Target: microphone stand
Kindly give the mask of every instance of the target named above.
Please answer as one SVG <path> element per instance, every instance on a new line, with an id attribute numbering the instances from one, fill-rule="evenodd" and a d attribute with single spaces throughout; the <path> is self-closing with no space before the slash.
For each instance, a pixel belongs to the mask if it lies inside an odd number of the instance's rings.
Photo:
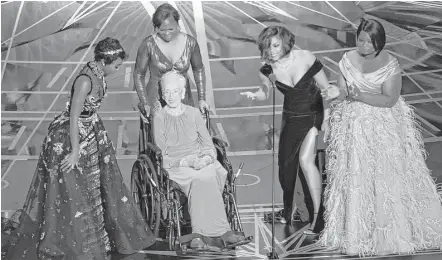
<path id="1" fill-rule="evenodd" d="M 271 80 L 273 89 L 272 93 L 273 95 L 273 104 L 272 108 L 273 112 L 273 116 L 272 121 L 273 119 L 272 136 L 272 250 L 268 255 L 268 259 L 280 259 L 275 251 L 275 217 L 274 202 L 275 190 L 274 192 L 275 174 L 275 92 L 276 86 L 274 80 Z"/>

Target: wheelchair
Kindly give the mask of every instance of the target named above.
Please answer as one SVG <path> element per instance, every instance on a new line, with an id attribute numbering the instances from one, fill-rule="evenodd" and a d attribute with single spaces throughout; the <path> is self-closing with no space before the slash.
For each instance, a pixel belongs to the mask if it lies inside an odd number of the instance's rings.
<path id="1" fill-rule="evenodd" d="M 181 240 L 182 234 L 186 227 L 190 229 L 189 221 L 185 217 L 187 213 L 187 198 L 176 183 L 169 179 L 168 173 L 162 166 L 162 152 L 159 147 L 155 145 L 153 130 L 153 119 L 151 115 L 147 118 L 141 114 L 140 121 L 139 150 L 139 154 L 138 158 L 133 165 L 131 175 L 131 190 L 135 202 L 139 207 L 149 226 L 154 234 L 157 238 L 165 238 L 171 251 L 176 250 L 178 255 L 200 253 L 192 250 L 189 246 L 189 241 L 185 242 Z M 236 174 L 234 174 L 232 165 L 227 156 L 226 149 L 227 143 L 223 140 L 215 136 L 211 132 L 212 139 L 217 152 L 217 159 L 228 172 L 222 195 L 228 222 L 232 230 L 244 235 L 243 229 L 236 202 L 236 190 L 235 181 L 243 166 L 242 162 Z M 238 246 L 250 243 L 253 238 L 251 236 L 237 244 L 229 245 L 223 243 L 221 250 L 226 251 L 233 250 Z M 210 121 L 209 112 L 206 110 L 203 116 L 210 133 Z"/>

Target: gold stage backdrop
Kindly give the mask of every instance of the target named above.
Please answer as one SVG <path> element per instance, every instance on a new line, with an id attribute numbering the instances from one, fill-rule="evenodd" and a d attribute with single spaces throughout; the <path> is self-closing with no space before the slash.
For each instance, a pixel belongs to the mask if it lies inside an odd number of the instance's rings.
<path id="1" fill-rule="evenodd" d="M 408 103 L 416 106 L 429 157 L 427 162 L 442 182 L 440 155 L 442 151 L 442 2 L 372 2 L 282 1 L 230 2 L 183 1 L 171 2 L 181 13 L 181 29 L 196 38 L 200 43 L 207 74 L 208 100 L 214 111 L 214 121 L 220 132 L 230 143 L 229 154 L 270 151 L 265 125 L 271 121 L 272 101 L 260 102 L 250 101 L 239 95 L 241 91 L 255 88 L 259 83 L 257 72 L 261 65 L 255 40 L 260 31 L 267 26 L 276 24 L 288 27 L 296 36 L 296 48 L 312 50 L 325 66 L 325 70 L 331 81 L 335 80 L 339 69 L 337 65 L 343 53 L 355 47 L 355 32 L 361 17 L 377 18 L 386 27 L 387 41 L 386 49 L 399 60 L 403 71 L 403 83 L 402 94 Z M 7 184 L 8 174 L 22 174 L 15 167 L 23 160 L 36 159 L 51 119 L 65 107 L 68 92 L 77 72 L 85 62 L 92 59 L 93 47 L 100 40 L 108 36 L 119 39 L 130 56 L 118 73 L 109 80 L 109 98 L 102 107 L 101 115 L 116 147 L 119 158 L 135 158 L 137 149 L 138 114 L 134 106 L 138 100 L 133 90 L 132 73 L 137 50 L 142 39 L 153 32 L 151 17 L 156 7 L 163 3 L 150 1 L 70 1 L 1 1 L 1 82 L 2 106 L 1 110 L 2 134 L 2 189 Z M 282 99 L 278 95 L 276 107 L 278 123 L 282 107 Z"/>

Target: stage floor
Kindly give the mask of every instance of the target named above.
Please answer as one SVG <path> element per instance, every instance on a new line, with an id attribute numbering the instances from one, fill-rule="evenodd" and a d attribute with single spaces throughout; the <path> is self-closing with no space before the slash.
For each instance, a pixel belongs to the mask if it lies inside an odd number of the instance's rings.
<path id="1" fill-rule="evenodd" d="M 271 225 L 262 222 L 262 217 L 255 213 L 250 216 L 251 219 L 256 219 L 254 223 L 247 222 L 244 227 L 247 234 L 254 235 L 255 239 L 251 244 L 239 247 L 236 251 L 223 253 L 206 253 L 198 255 L 177 256 L 176 252 L 168 251 L 167 243 L 159 241 L 148 250 L 143 251 L 137 254 L 128 256 L 118 255 L 112 255 L 111 260 L 138 260 L 147 259 L 151 260 L 198 259 L 217 259 L 221 260 L 228 259 L 248 260 L 257 259 L 268 259 L 267 255 L 271 249 Z M 328 259 L 332 260 L 345 259 L 360 259 L 359 256 L 351 256 L 343 255 L 338 252 L 333 251 L 322 248 L 315 244 L 311 238 L 305 236 L 302 231 L 307 227 L 300 223 L 295 228 L 280 224 L 275 225 L 275 251 L 280 259 Z M 409 255 L 394 255 L 374 257 L 363 257 L 363 259 L 402 260 L 438 260 L 442 259 L 442 251 L 427 251 Z"/>

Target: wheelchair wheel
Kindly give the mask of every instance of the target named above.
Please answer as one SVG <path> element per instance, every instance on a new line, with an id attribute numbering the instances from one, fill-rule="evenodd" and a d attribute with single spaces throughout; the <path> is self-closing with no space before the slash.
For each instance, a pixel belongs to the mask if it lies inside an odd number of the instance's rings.
<path id="1" fill-rule="evenodd" d="M 227 219 L 229 223 L 232 230 L 237 231 L 242 231 L 239 222 L 239 212 L 237 212 L 237 208 L 235 207 L 234 196 L 232 193 L 225 193 L 224 198 L 225 207 L 226 211 Z"/>
<path id="2" fill-rule="evenodd" d="M 172 201 L 173 205 L 169 208 L 168 217 L 168 221 L 169 221 L 167 229 L 167 233 L 169 248 L 172 251 L 176 249 L 177 244 L 179 244 L 178 239 L 178 238 L 181 234 L 180 229 L 181 229 L 180 220 L 180 205 L 179 194 L 176 192 L 172 192 Z"/>
<path id="3" fill-rule="evenodd" d="M 229 223 L 232 230 L 237 231 L 242 231 L 239 223 L 239 212 L 237 212 L 237 208 L 235 204 L 236 198 L 236 188 L 233 182 L 234 175 L 233 168 L 230 161 L 227 156 L 220 156 L 220 152 L 219 150 L 218 159 L 222 165 L 228 172 L 226 183 L 224 189 L 223 196 L 225 208 L 227 219 Z"/>
<path id="4" fill-rule="evenodd" d="M 171 221 L 170 225 L 167 229 L 167 233 L 169 249 L 171 251 L 175 250 L 176 246 L 177 236 L 175 221 Z"/>
<path id="5" fill-rule="evenodd" d="M 215 146 L 217 153 L 217 159 L 223 167 L 223 168 L 227 170 L 228 173 L 227 178 L 227 182 L 230 183 L 233 181 L 233 176 L 234 174 L 232 165 L 228 157 L 227 158 L 227 153 L 224 147 L 215 142 Z"/>
<path id="6" fill-rule="evenodd" d="M 159 184 L 156 172 L 152 162 L 146 155 L 142 154 L 139 157 L 132 167 L 131 180 L 131 190 L 136 204 L 139 205 L 141 211 L 149 227 L 157 238 L 159 234 L 160 218 L 160 194 L 156 191 L 152 181 L 158 186 Z"/>

